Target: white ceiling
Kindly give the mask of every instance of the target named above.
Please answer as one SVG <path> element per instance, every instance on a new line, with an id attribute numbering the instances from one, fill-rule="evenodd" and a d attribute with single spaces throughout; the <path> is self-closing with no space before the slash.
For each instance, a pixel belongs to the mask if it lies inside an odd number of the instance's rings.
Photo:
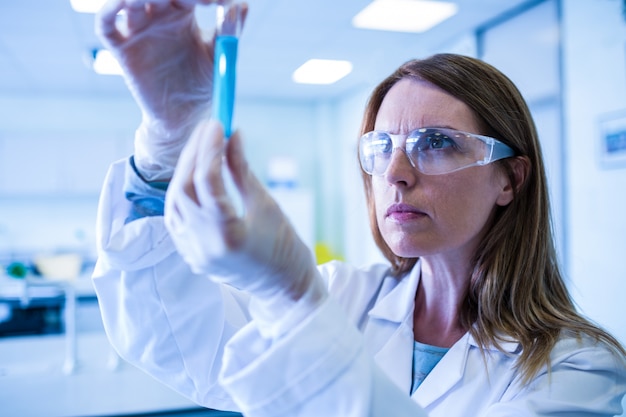
<path id="1" fill-rule="evenodd" d="M 428 55 L 439 50 L 473 29 L 535 0 L 458 0 L 459 14 L 424 34 L 409 34 L 362 30 L 351 27 L 351 18 L 368 4 L 369 0 L 248 0 L 250 11 L 240 43 L 237 89 L 239 96 L 253 98 L 311 100 L 334 97 L 364 85 L 370 85 L 379 81 L 401 63 L 411 58 Z M 121 77 L 96 75 L 86 63 L 90 50 L 100 45 L 93 33 L 94 15 L 76 13 L 71 9 L 69 0 L 5 0 L 0 2 L 0 94 L 38 95 L 45 94 L 82 95 L 123 95 L 128 93 Z M 347 59 L 353 62 L 354 70 L 349 76 L 331 86 L 296 85 L 291 80 L 291 73 L 309 58 Z"/>

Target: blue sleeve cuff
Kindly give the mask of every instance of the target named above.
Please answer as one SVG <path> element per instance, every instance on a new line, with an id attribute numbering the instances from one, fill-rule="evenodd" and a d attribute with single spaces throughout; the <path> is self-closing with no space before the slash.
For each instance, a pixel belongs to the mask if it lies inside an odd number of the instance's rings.
<path id="1" fill-rule="evenodd" d="M 167 181 L 148 181 L 143 178 L 135 166 L 133 155 L 128 160 L 128 169 L 126 169 L 124 184 L 124 190 L 126 199 L 131 202 L 131 210 L 126 220 L 127 223 L 140 218 L 154 216 L 163 216 L 164 212 L 164 208 L 165 196 L 169 182 Z"/>

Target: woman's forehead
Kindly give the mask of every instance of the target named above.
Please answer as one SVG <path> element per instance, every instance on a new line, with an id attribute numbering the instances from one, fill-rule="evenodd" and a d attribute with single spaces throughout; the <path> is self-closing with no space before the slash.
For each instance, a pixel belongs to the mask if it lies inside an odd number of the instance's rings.
<path id="1" fill-rule="evenodd" d="M 479 128 L 478 119 L 470 107 L 460 100 L 442 89 L 426 81 L 407 78 L 399 81 L 389 90 L 382 102 L 376 117 L 375 130 L 383 130 L 397 133 L 423 127 L 453 127 L 458 130 L 475 131 Z"/>

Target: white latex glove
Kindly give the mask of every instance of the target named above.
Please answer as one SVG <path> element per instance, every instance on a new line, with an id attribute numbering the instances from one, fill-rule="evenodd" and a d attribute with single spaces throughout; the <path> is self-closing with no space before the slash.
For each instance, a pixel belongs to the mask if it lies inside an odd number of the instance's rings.
<path id="1" fill-rule="evenodd" d="M 194 127 L 202 117 L 208 115 L 212 90 L 213 62 L 213 39 L 204 39 L 195 19 L 194 11 L 196 4 L 229 3 L 229 0 L 110 0 L 103 7 L 96 17 L 96 32 L 105 46 L 116 57 L 124 71 L 125 81 L 142 112 L 142 122 L 135 135 L 135 165 L 147 180 L 165 180 L 170 179 L 180 153 Z M 233 5 L 235 11 L 227 14 L 227 18 L 236 18 L 243 22 L 247 13 L 247 4 Z M 126 23 L 121 23 L 118 14 L 122 10 L 126 16 Z"/>
<path id="2" fill-rule="evenodd" d="M 165 205 L 165 223 L 180 254 L 196 273 L 207 273 L 213 280 L 244 290 L 252 295 L 251 312 L 264 336 L 274 338 L 301 320 L 322 302 L 326 294 L 311 252 L 299 237 L 277 204 L 250 170 L 244 157 L 239 133 L 235 132 L 225 145 L 222 127 L 217 121 L 200 122 L 182 153 L 167 193 Z M 225 160 L 246 213 L 239 215 L 226 189 L 222 173 Z"/>

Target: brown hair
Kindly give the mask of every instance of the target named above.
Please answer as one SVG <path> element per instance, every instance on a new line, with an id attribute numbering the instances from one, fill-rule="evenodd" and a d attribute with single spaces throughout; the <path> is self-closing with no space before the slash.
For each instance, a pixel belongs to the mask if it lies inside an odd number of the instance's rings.
<path id="1" fill-rule="evenodd" d="M 490 227 L 474 256 L 470 282 L 460 322 L 471 334 L 483 349 L 489 345 L 500 346 L 502 336 L 513 337 L 521 343 L 523 349 L 517 364 L 526 382 L 538 372 L 542 365 L 549 363 L 549 355 L 561 332 L 568 332 L 579 336 L 585 334 L 606 343 L 622 356 L 626 353 L 618 341 L 583 317 L 577 312 L 560 273 L 553 239 L 546 177 L 538 136 L 531 114 L 520 92 L 508 78 L 489 64 L 474 58 L 452 54 L 438 54 L 426 59 L 408 61 L 376 87 L 367 104 L 360 134 L 373 130 L 379 108 L 388 91 L 401 79 L 410 78 L 427 81 L 462 101 L 473 110 L 484 130 L 480 133 L 497 138 L 515 150 L 516 154 L 528 158 L 530 169 L 523 184 L 516 184 L 509 158 L 496 162 L 508 175 L 517 193 L 508 206 L 498 208 Z M 362 171 L 370 222 L 376 244 L 391 263 L 393 274 L 399 276 L 410 270 L 417 263 L 417 258 L 403 258 L 395 255 L 383 239 L 377 223 L 371 185 L 371 176 Z"/>

